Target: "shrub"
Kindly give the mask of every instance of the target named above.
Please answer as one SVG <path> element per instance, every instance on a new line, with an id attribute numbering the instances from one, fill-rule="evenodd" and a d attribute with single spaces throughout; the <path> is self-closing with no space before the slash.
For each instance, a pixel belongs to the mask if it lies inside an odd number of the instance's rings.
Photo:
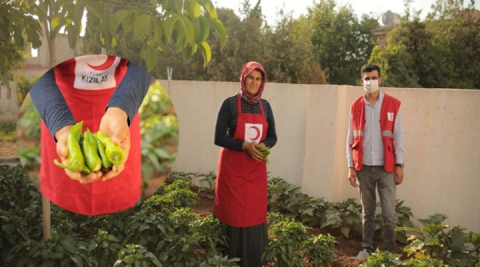
<path id="1" fill-rule="evenodd" d="M 269 212 L 277 212 L 282 213 L 285 217 L 296 220 L 313 227 L 321 225 L 322 217 L 323 218 L 328 207 L 328 203 L 322 199 L 316 199 L 300 192 L 300 187 L 289 183 L 279 177 L 269 179 L 268 185 Z"/>
<path id="2" fill-rule="evenodd" d="M 442 214 L 435 214 L 426 219 L 418 219 L 423 225 L 423 227 L 419 229 L 410 227 L 400 227 L 395 230 L 400 231 L 405 231 L 409 236 L 408 240 L 412 242 L 403 249 L 405 250 L 409 256 L 413 254 L 417 257 L 422 258 L 426 257 L 437 258 L 450 265 L 455 266 L 468 266 L 477 259 L 469 251 L 466 246 L 468 240 L 463 228 L 457 226 L 450 229 L 448 225 L 443 224 L 447 217 Z"/>
<path id="3" fill-rule="evenodd" d="M 152 266 L 163 267 L 162 263 L 150 252 L 147 249 L 140 245 L 132 244 L 128 244 L 124 248 L 120 250 L 118 254 L 118 258 L 114 265 L 115 267 L 146 266 Z"/>
<path id="4" fill-rule="evenodd" d="M 361 226 L 362 222 L 361 217 L 361 205 L 357 203 L 354 198 L 350 198 L 342 202 L 335 203 L 331 203 L 327 211 L 326 216 L 326 221 L 322 224 L 322 228 L 328 227 L 333 228 L 339 228 L 345 237 L 349 238 L 350 234 L 352 230 L 358 232 L 356 233 L 361 233 Z"/>
<path id="5" fill-rule="evenodd" d="M 310 228 L 302 224 L 290 219 L 286 219 L 277 223 L 273 224 L 269 231 L 269 243 L 264 254 L 264 259 L 275 263 L 275 266 L 280 266 L 299 267 L 303 266 L 303 258 L 302 253 L 303 247 L 303 243 L 308 237 L 308 231 Z"/>
<path id="6" fill-rule="evenodd" d="M 395 267 L 400 266 L 401 262 L 400 263 L 399 259 L 401 255 L 388 252 L 389 251 L 379 251 L 378 249 L 368 257 L 365 262 L 362 266 L 367 267 L 389 266 L 391 266 Z"/>
<path id="7" fill-rule="evenodd" d="M 304 256 L 308 262 L 313 266 L 332 266 L 333 261 L 336 256 L 335 247 L 336 242 L 335 238 L 329 235 L 325 235 L 319 234 L 321 235 L 313 236 L 303 242 L 303 246 Z"/>
<path id="8" fill-rule="evenodd" d="M 88 246 L 89 256 L 92 258 L 98 259 L 99 266 L 110 266 L 112 262 L 116 262 L 115 261 L 119 252 L 122 248 L 119 241 L 115 236 L 111 235 L 104 231 L 98 229 L 98 233 L 88 242 Z"/>
<path id="9" fill-rule="evenodd" d="M 78 266 L 76 267 L 85 266 L 90 267 L 99 266 L 96 260 L 89 257 L 87 248 L 83 242 L 70 236 L 56 235 L 52 235 L 49 239 L 38 242 L 33 240 L 29 240 L 13 247 L 5 262 L 7 266 L 15 266 L 19 267 L 26 266 L 54 266 L 64 267 Z"/>

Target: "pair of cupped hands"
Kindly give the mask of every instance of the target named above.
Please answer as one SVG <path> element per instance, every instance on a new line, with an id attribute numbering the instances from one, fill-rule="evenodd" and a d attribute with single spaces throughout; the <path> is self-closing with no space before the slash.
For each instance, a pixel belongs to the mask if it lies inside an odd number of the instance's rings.
<path id="1" fill-rule="evenodd" d="M 264 159 L 263 155 L 262 154 L 256 147 L 265 147 L 265 145 L 264 143 L 260 143 L 260 144 L 244 142 L 242 146 L 242 149 L 247 152 L 250 156 L 252 158 L 255 160 L 259 161 L 263 161 Z"/>
<path id="2" fill-rule="evenodd" d="M 81 183 L 85 184 L 100 180 L 104 181 L 115 177 L 121 173 L 124 169 L 125 162 L 128 158 L 131 143 L 130 142 L 130 132 L 127 120 L 128 116 L 122 109 L 114 107 L 109 107 L 102 118 L 99 129 L 101 131 L 107 136 L 111 138 L 113 143 L 120 146 L 125 152 L 125 161 L 117 167 L 114 164 L 113 169 L 105 173 L 100 171 L 91 173 L 87 175 L 80 172 L 74 172 L 65 168 L 65 173 L 73 180 L 77 180 Z M 57 139 L 56 150 L 59 157 L 62 163 L 63 164 L 67 165 L 68 161 L 67 159 L 69 153 L 67 145 L 67 140 L 69 132 L 73 125 L 68 125 L 59 129 L 55 134 L 55 138 Z"/>

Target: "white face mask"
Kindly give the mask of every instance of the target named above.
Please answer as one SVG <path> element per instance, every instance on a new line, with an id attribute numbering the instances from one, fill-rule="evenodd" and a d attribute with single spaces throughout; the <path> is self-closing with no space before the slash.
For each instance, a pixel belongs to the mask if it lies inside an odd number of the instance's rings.
<path id="1" fill-rule="evenodd" d="M 365 92 L 369 93 L 373 93 L 379 90 L 379 85 L 378 80 L 363 80 L 363 87 L 365 91 Z"/>

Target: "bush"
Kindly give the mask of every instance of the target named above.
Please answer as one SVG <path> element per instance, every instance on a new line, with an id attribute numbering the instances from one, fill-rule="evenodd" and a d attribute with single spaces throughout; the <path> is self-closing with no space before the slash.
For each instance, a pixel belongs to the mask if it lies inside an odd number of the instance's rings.
<path id="1" fill-rule="evenodd" d="M 357 203 L 355 199 L 350 198 L 342 202 L 329 204 L 330 206 L 327 211 L 326 220 L 321 227 L 339 228 L 345 237 L 349 238 L 351 231 L 354 231 L 361 234 L 362 219 L 361 218 L 361 205 Z"/>
<path id="2" fill-rule="evenodd" d="M 313 236 L 303 242 L 304 254 L 305 258 L 308 263 L 312 264 L 312 266 L 332 266 L 333 261 L 336 256 L 335 247 L 336 242 L 334 237 L 327 235 L 321 235 Z"/>
<path id="3" fill-rule="evenodd" d="M 90 267 L 99 266 L 96 260 L 88 256 L 88 251 L 85 244 L 80 240 L 69 236 L 53 235 L 47 240 L 38 242 L 33 240 L 29 240 L 13 247 L 5 262 L 7 266 L 15 266 L 19 267 L 26 266 L 30 266 L 34 267 L 39 266 L 54 266 L 64 267 L 78 266 L 76 267 L 85 266 Z"/>
<path id="4" fill-rule="evenodd" d="M 310 228 L 302 224 L 290 219 L 286 219 L 277 223 L 273 224 L 269 231 L 269 243 L 264 254 L 264 259 L 275 263 L 275 266 L 280 266 L 299 267 L 303 266 L 303 258 L 302 253 L 303 247 L 303 243 L 308 237 L 308 231 Z"/>
<path id="5" fill-rule="evenodd" d="M 159 260 L 150 252 L 145 248 L 139 245 L 131 244 L 125 246 L 125 248 L 121 249 L 118 255 L 118 259 L 114 265 L 115 267 L 146 266 L 152 266 L 163 267 Z"/>

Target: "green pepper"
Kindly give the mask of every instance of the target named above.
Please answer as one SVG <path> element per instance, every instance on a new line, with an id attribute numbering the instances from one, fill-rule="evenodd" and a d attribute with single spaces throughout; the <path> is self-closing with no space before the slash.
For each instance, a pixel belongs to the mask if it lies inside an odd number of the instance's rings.
<path id="1" fill-rule="evenodd" d="M 97 139 L 105 145 L 105 150 L 108 160 L 117 167 L 117 171 L 120 164 L 123 163 L 125 156 L 125 152 L 119 146 L 114 144 L 110 138 L 106 136 L 103 132 L 99 131 L 96 133 Z"/>
<path id="2" fill-rule="evenodd" d="M 97 143 L 93 135 L 87 127 L 87 129 L 83 135 L 83 144 L 82 142 L 83 153 L 85 158 L 85 162 L 91 172 L 96 172 L 100 170 L 102 166 L 102 162 L 98 153 Z"/>
<path id="3" fill-rule="evenodd" d="M 97 143 L 98 152 L 100 156 L 100 158 L 102 162 L 102 166 L 104 169 L 108 169 L 111 168 L 112 165 L 110 161 L 109 161 L 105 151 L 105 145 L 98 139 L 97 134 L 98 133 L 93 134 L 93 135 Z"/>
<path id="4" fill-rule="evenodd" d="M 62 164 L 55 159 L 54 164 L 62 168 L 68 169 L 74 172 L 79 172 L 83 171 L 85 165 L 84 160 L 83 154 L 79 143 L 82 134 L 83 121 L 82 121 L 75 124 L 70 130 L 67 139 L 68 156 L 67 159 L 68 160 L 67 165 Z"/>
<path id="5" fill-rule="evenodd" d="M 268 147 L 256 147 L 257 150 L 260 151 L 263 156 L 263 159 L 268 165 L 269 161 L 268 156 L 270 153 L 270 151 Z"/>

